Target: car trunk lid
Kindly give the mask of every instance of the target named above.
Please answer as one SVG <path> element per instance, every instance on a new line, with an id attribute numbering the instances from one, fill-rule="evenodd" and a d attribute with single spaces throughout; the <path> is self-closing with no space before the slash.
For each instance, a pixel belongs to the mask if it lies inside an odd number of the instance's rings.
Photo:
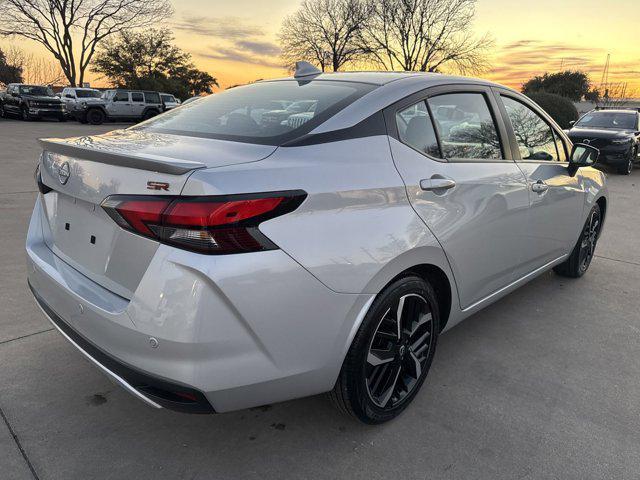
<path id="1" fill-rule="evenodd" d="M 125 131 L 94 137 L 82 137 L 65 140 L 57 139 L 40 140 L 44 150 L 40 165 L 41 182 L 51 191 L 42 196 L 47 220 L 43 231 L 46 243 L 58 257 L 97 283 L 125 298 L 131 298 L 158 247 L 158 243 L 122 229 L 106 213 L 101 207 L 102 202 L 111 195 L 180 195 L 188 178 L 194 170 L 258 161 L 270 155 L 277 147 L 245 144 L 209 139 L 191 138 L 162 134 Z"/>

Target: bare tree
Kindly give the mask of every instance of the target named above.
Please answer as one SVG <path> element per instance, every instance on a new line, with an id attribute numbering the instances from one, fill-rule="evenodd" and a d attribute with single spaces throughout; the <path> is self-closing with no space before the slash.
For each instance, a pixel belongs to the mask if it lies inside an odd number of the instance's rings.
<path id="1" fill-rule="evenodd" d="M 168 0 L 0 0 L 0 36 L 12 36 L 25 38 L 40 43 L 54 56 L 71 86 L 81 85 L 85 79 L 85 74 L 94 55 L 98 44 L 107 37 L 125 30 L 147 27 L 173 14 Z"/>
<path id="2" fill-rule="evenodd" d="M 366 48 L 361 40 L 361 30 L 371 13 L 373 6 L 364 0 L 304 0 L 298 10 L 283 21 L 279 37 L 282 48 L 281 56 L 286 66 L 290 68 L 299 60 L 306 60 L 317 65 L 324 71 L 330 68 L 334 71 L 338 71 L 347 64 L 361 59 L 366 52 Z"/>
<path id="3" fill-rule="evenodd" d="M 628 84 L 623 82 L 624 83 L 613 83 L 603 84 L 598 91 L 599 95 L 596 105 L 600 107 L 619 108 L 627 106 L 630 102 L 632 98 L 636 98 L 640 94 L 636 91 L 628 89 Z"/>
<path id="4" fill-rule="evenodd" d="M 488 35 L 476 39 L 471 29 L 475 10 L 476 0 L 370 0 L 374 12 L 364 28 L 364 39 L 373 60 L 386 70 L 426 71 L 433 72 L 447 70 L 462 73 L 479 73 L 487 68 L 487 52 L 494 42 Z"/>
<path id="5" fill-rule="evenodd" d="M 14 45 L 6 49 L 6 58 L 9 63 L 20 68 L 22 72 L 22 80 L 26 83 L 41 85 L 53 85 L 61 83 L 65 78 L 63 71 L 58 63 L 36 55 L 31 53 L 26 53 L 21 49 Z"/>

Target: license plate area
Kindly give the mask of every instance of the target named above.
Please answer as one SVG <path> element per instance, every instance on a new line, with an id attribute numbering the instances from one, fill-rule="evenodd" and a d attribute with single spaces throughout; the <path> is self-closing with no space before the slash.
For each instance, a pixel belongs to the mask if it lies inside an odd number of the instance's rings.
<path id="1" fill-rule="evenodd" d="M 51 230 L 53 243 L 52 248 L 56 254 L 76 265 L 97 274 L 104 274 L 108 263 L 108 259 L 114 242 L 117 226 L 104 212 L 100 206 L 56 192 L 45 196 L 47 213 Z"/>

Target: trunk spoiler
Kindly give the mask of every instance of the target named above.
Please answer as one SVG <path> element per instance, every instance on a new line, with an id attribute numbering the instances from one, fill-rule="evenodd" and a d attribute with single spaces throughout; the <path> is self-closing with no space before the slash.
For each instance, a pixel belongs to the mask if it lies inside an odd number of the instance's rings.
<path id="1" fill-rule="evenodd" d="M 193 170 L 198 169 L 206 168 L 205 163 L 175 159 L 148 154 L 144 156 L 139 156 L 132 154 L 115 153 L 84 146 L 76 145 L 72 144 L 65 140 L 49 138 L 51 139 L 39 139 L 39 142 L 43 149 L 47 151 L 67 156 L 96 162 L 106 164 L 175 175 L 181 175 Z"/>

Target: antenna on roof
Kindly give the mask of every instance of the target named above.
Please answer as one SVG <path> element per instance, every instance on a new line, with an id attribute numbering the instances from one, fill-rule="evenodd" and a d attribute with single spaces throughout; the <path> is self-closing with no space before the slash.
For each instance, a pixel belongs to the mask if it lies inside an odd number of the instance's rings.
<path id="1" fill-rule="evenodd" d="M 323 72 L 308 62 L 304 61 L 298 61 L 295 65 L 295 69 L 294 78 L 299 78 L 317 75 Z"/>

